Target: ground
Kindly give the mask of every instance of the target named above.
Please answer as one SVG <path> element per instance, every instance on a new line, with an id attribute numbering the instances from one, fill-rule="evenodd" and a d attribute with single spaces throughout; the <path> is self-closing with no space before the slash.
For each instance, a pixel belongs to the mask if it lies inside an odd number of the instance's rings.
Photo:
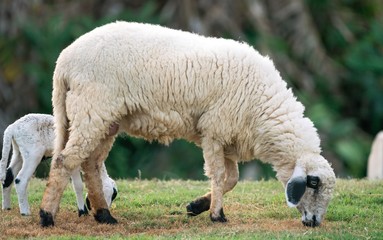
<path id="1" fill-rule="evenodd" d="M 335 196 L 329 207 L 328 212 L 322 225 L 317 228 L 304 227 L 300 221 L 300 215 L 296 209 L 287 207 L 282 186 L 277 180 L 266 181 L 244 181 L 239 183 L 234 190 L 225 196 L 224 210 L 229 222 L 224 224 L 211 222 L 207 212 L 195 217 L 186 216 L 186 206 L 188 202 L 208 191 L 208 181 L 186 181 L 174 180 L 170 181 L 150 180 L 116 180 L 120 192 L 112 206 L 111 212 L 120 222 L 116 225 L 108 225 L 98 224 L 92 216 L 78 217 L 76 207 L 75 195 L 69 185 L 64 194 L 56 220 L 55 227 L 44 229 L 39 226 L 39 220 L 38 211 L 46 181 L 34 178 L 29 185 L 29 199 L 32 210 L 32 216 L 20 217 L 15 191 L 12 198 L 13 208 L 7 211 L 3 210 L 0 215 L 0 239 L 17 238 L 62 239 L 123 239 L 127 237 L 131 238 L 146 239 L 170 238 L 185 239 L 205 238 L 212 239 L 232 238 L 243 239 L 292 239 L 383 239 L 383 181 L 351 180 L 338 180 Z"/>

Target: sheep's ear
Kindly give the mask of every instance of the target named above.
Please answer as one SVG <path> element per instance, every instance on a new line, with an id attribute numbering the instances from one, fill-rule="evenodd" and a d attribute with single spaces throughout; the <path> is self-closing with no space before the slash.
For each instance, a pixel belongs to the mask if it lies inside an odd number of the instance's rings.
<path id="1" fill-rule="evenodd" d="M 117 197 L 117 193 L 118 193 L 116 188 L 113 187 L 113 192 L 111 201 L 113 202 L 116 197 Z"/>
<path id="2" fill-rule="evenodd" d="M 306 190 L 307 181 L 306 179 L 306 175 L 302 168 L 298 166 L 296 166 L 294 170 L 293 174 L 290 179 L 287 183 L 286 188 L 286 197 L 287 203 L 289 207 L 296 207 L 304 194 Z"/>

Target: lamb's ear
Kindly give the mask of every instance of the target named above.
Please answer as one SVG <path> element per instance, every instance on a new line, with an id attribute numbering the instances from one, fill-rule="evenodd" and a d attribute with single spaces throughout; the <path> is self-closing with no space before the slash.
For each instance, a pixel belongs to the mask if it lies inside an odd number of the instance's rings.
<path id="1" fill-rule="evenodd" d="M 289 207 L 296 207 L 304 194 L 306 190 L 307 181 L 306 179 L 306 175 L 304 171 L 301 167 L 297 166 L 296 166 L 293 173 L 286 186 L 286 191 L 285 189 L 287 203 Z"/>

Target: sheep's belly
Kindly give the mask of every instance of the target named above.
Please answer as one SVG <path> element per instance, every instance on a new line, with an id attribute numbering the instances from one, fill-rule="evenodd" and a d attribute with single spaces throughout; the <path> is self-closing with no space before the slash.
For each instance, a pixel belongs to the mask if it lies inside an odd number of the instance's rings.
<path id="1" fill-rule="evenodd" d="M 170 144 L 174 139 L 185 139 L 193 142 L 196 138 L 197 134 L 191 117 L 181 117 L 180 113 L 173 111 L 171 111 L 166 113 L 162 112 L 156 112 L 148 114 L 142 113 L 137 113 L 130 115 L 123 119 L 120 125 L 121 130 L 127 133 L 132 136 L 143 138 L 149 141 L 155 140 L 166 145 Z"/>

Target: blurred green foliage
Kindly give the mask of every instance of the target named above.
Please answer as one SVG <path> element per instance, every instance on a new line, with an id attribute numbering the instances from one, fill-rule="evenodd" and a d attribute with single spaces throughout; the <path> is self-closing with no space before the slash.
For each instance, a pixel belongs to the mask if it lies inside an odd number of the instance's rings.
<path id="1" fill-rule="evenodd" d="M 335 165 L 342 171 L 337 174 L 343 176 L 363 177 L 366 173 L 366 164 L 372 137 L 383 128 L 383 43 L 382 12 L 380 1 L 328 1 L 304 0 L 313 20 L 321 42 L 330 57 L 345 69 L 339 78 L 340 87 L 335 95 L 330 83 L 318 72 L 312 74 L 315 81 L 315 96 L 295 87 L 294 80 L 287 79 L 300 99 L 306 107 L 306 114 L 315 124 L 322 138 L 322 146 L 326 156 L 339 161 Z M 68 18 L 59 13 L 52 16 L 43 23 L 33 18 L 21 25 L 21 33 L 14 38 L 0 36 L 0 46 L 2 50 L 0 60 L 5 69 L 15 65 L 11 55 L 21 46 L 29 50 L 24 51 L 30 61 L 17 67 L 36 82 L 39 107 L 38 112 L 52 113 L 51 101 L 52 77 L 56 59 L 61 51 L 78 37 L 96 27 L 112 21 L 119 20 L 155 23 L 166 25 L 170 24 L 158 13 L 159 5 L 154 1 L 148 1 L 139 8 L 125 9 L 116 15 L 105 15 L 97 18 L 89 14 Z M 125 136 L 118 138 L 106 162 L 110 176 L 117 178 L 151 178 L 156 177 L 161 179 L 178 178 L 203 179 L 203 162 L 201 150 L 193 144 L 180 140 L 175 141 L 168 147 Z M 270 36 L 266 39 L 273 52 L 289 53 L 289 46 L 283 38 Z M 248 21 L 242 25 L 248 42 L 256 48 L 261 40 L 257 31 Z M 257 167 L 262 173 L 256 178 L 269 178 L 275 176 L 270 166 L 257 162 Z M 342 32 L 340 27 L 333 24 L 335 15 L 342 17 L 349 35 Z M 223 36 L 236 39 L 237 37 L 225 32 Z M 38 174 L 44 177 L 44 170 Z"/>

